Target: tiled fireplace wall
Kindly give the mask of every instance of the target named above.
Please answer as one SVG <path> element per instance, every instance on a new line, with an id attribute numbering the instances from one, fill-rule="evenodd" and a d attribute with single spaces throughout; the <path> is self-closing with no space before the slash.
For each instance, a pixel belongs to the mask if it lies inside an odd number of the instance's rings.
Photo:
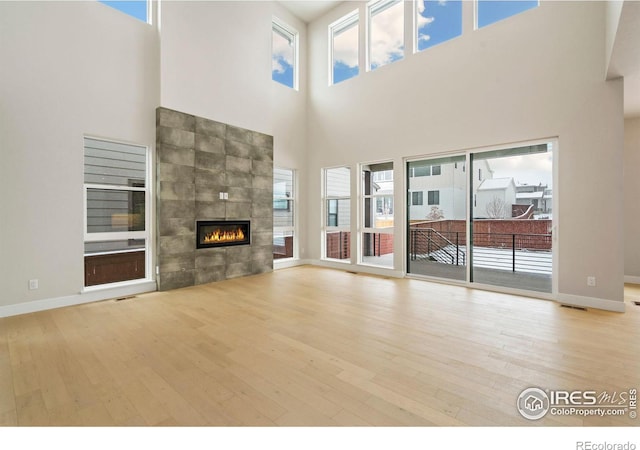
<path id="1" fill-rule="evenodd" d="M 271 271 L 273 266 L 273 138 L 267 135 L 164 108 L 158 108 L 156 112 L 157 176 L 158 186 L 157 203 L 158 225 L 158 286 L 161 291 Z M 196 249 L 196 220 L 225 220 L 238 219 L 251 220 L 251 244 L 220 248 Z M 219 192 L 228 192 L 228 200 L 220 200 Z"/>

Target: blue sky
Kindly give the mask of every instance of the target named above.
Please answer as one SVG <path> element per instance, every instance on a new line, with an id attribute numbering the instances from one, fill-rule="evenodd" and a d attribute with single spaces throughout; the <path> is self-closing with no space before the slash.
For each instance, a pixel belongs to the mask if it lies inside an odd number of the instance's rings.
<path id="1" fill-rule="evenodd" d="M 147 0 L 119 0 L 113 1 L 105 0 L 101 0 L 101 3 L 112 7 L 119 10 L 144 22 L 147 22 Z"/>
<path id="2" fill-rule="evenodd" d="M 291 40 L 279 32 L 273 30 L 272 35 L 272 79 L 286 86 L 293 88 L 294 86 L 294 48 Z"/>
<path id="3" fill-rule="evenodd" d="M 420 51 L 458 36 L 462 34 L 462 1 L 448 1 L 426 0 L 418 2 L 418 50 Z"/>
<path id="4" fill-rule="evenodd" d="M 491 0 L 479 0 L 478 5 L 478 28 L 480 28 L 506 18 L 533 8 L 538 7 L 538 1 L 529 1 L 521 0 L 509 1 L 503 0 L 499 1 Z"/>

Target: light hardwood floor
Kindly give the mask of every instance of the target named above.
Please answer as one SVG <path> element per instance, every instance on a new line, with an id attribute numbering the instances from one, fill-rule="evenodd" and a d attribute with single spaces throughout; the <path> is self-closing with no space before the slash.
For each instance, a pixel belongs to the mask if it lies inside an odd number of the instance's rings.
<path id="1" fill-rule="evenodd" d="M 640 422 L 627 417 L 546 417 L 534 423 L 521 418 L 516 409 L 516 399 L 523 389 L 534 386 L 550 389 L 621 391 L 640 387 L 640 308 L 631 302 L 640 299 L 640 289 L 628 285 L 626 314 L 569 309 L 552 302 L 407 279 L 389 279 L 307 266 L 167 292 L 150 293 L 119 301 L 113 300 L 0 319 L 0 424 L 8 426 L 54 425 L 227 426 L 243 425 L 318 426 L 541 425 L 638 426 Z"/>

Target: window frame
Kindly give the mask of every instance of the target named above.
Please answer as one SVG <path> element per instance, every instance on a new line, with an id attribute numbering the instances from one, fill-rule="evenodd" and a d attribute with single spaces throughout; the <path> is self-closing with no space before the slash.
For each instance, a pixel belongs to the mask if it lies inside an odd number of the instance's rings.
<path id="1" fill-rule="evenodd" d="M 299 258 L 298 247 L 297 219 L 298 209 L 296 197 L 297 183 L 297 171 L 293 169 L 281 167 L 274 167 L 274 170 L 289 171 L 291 174 L 291 192 L 285 192 L 285 195 L 276 195 L 275 188 L 273 193 L 274 215 L 276 211 L 289 211 L 293 210 L 292 219 L 292 224 L 285 226 L 276 226 L 275 221 L 275 214 L 274 219 L 273 232 L 292 233 L 293 253 L 292 257 L 274 259 L 274 262 L 281 261 L 287 261 Z M 287 208 L 276 208 L 275 205 L 279 201 L 287 201 Z M 274 177 L 274 185 L 275 183 L 275 175 Z"/>
<path id="2" fill-rule="evenodd" d="M 87 253 L 84 246 L 88 243 L 144 240 L 145 264 L 145 278 L 93 285 L 83 285 L 83 290 L 90 290 L 107 288 L 116 285 L 138 283 L 152 280 L 151 262 L 152 258 L 151 202 L 152 194 L 152 158 L 150 147 L 145 145 L 117 140 L 84 135 L 83 140 L 83 161 L 86 156 L 87 140 L 91 140 L 144 149 L 145 159 L 145 187 L 138 187 L 129 185 L 115 184 L 88 183 L 83 179 L 83 259 L 92 256 L 126 253 L 140 250 L 139 248 L 130 250 L 117 250 Z M 139 192 L 144 192 L 144 231 L 88 232 L 88 194 L 91 189 L 100 190 L 125 191 L 130 193 Z M 86 162 L 83 162 L 83 174 L 85 170 Z"/>
<path id="3" fill-rule="evenodd" d="M 336 35 L 346 31 L 353 26 L 358 26 L 358 40 L 356 45 L 356 49 L 358 57 L 357 73 L 350 77 L 339 81 L 338 83 L 355 77 L 360 74 L 360 9 L 356 9 L 351 12 L 343 16 L 328 26 L 328 34 L 329 62 L 328 66 L 329 70 L 328 76 L 329 86 L 337 84 L 334 79 L 334 44 Z"/>
<path id="4" fill-rule="evenodd" d="M 411 206 L 423 206 L 424 204 L 424 191 L 412 191 L 411 193 L 412 195 Z M 420 195 L 415 195 L 418 194 Z"/>
<path id="5" fill-rule="evenodd" d="M 322 235 L 321 244 L 321 259 L 343 263 L 351 263 L 351 258 L 342 259 L 332 258 L 327 256 L 327 233 L 346 232 L 351 234 L 351 230 L 353 223 L 351 215 L 352 211 L 351 201 L 353 196 L 352 187 L 352 168 L 347 165 L 343 166 L 337 166 L 322 168 L 322 190 L 321 205 L 322 211 L 321 216 L 322 224 L 321 231 Z M 343 169 L 348 170 L 349 174 L 349 195 L 328 195 L 328 182 L 327 177 L 330 170 Z M 345 200 L 349 202 L 349 222 L 348 226 L 339 226 L 339 206 L 340 200 Z M 334 200 L 337 208 L 336 217 L 336 225 L 328 225 L 329 215 L 329 202 Z"/>
<path id="6" fill-rule="evenodd" d="M 427 193 L 427 206 L 439 206 L 440 204 L 440 190 L 428 190 Z"/>
<path id="7" fill-rule="evenodd" d="M 272 36 L 271 55 L 272 61 L 274 56 L 273 33 L 276 33 L 290 41 L 293 48 L 293 61 L 292 65 L 293 75 L 293 85 L 290 86 L 279 81 L 273 78 L 273 68 L 272 71 L 272 81 L 299 92 L 299 32 L 292 26 L 273 15 L 272 20 Z"/>
<path id="8" fill-rule="evenodd" d="M 395 215 L 396 211 L 395 196 L 396 191 L 395 168 L 395 164 L 393 160 L 382 161 L 367 163 L 361 163 L 358 167 L 358 220 L 357 225 L 358 247 L 358 263 L 364 265 L 392 269 L 394 268 L 394 263 L 390 266 L 363 261 L 365 257 L 363 254 L 366 234 L 379 235 L 391 235 L 393 241 L 395 234 Z M 365 172 L 367 168 L 379 165 L 390 165 L 390 168 L 382 170 L 375 171 L 380 173 L 387 172 L 391 174 L 391 178 L 380 182 L 388 182 L 392 183 L 392 191 L 389 193 L 365 193 Z M 377 212 L 378 200 L 382 200 L 384 206 L 386 198 L 390 198 L 391 202 L 392 210 L 390 214 L 392 218 L 392 226 L 377 227 L 375 216 Z M 373 217 L 369 227 L 366 224 L 366 210 L 368 206 L 372 209 Z M 375 175 L 371 175 L 371 183 L 376 183 L 373 179 Z M 369 199 L 369 205 L 366 204 Z M 395 254 L 395 248 L 392 254 Z"/>

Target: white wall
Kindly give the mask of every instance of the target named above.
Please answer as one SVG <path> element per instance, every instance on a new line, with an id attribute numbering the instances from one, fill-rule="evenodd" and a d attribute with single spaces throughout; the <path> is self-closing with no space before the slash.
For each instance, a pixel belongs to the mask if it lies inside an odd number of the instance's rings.
<path id="1" fill-rule="evenodd" d="M 84 283 L 83 245 L 83 134 L 137 143 L 153 147 L 155 139 L 155 108 L 159 102 L 159 55 L 157 29 L 97 2 L 0 2 L 0 221 L 0 315 L 28 310 L 27 303 L 62 298 L 60 305 L 80 293 Z M 39 290 L 28 290 L 28 279 L 39 279 Z M 81 301 L 74 297 L 70 302 Z"/>
<path id="2" fill-rule="evenodd" d="M 609 72 L 613 50 L 622 12 L 624 1 L 622 0 L 610 0 L 606 2 L 606 16 L 605 39 L 605 61 L 606 65 L 605 68 L 608 76 Z M 614 76 L 618 74 L 610 74 Z"/>
<path id="3" fill-rule="evenodd" d="M 436 154 L 558 136 L 559 140 L 558 170 L 560 175 L 553 189 L 561 208 L 553 214 L 558 226 L 558 292 L 563 301 L 621 309 L 623 296 L 622 198 L 623 97 L 621 79 L 605 83 L 605 4 L 598 2 L 541 2 L 541 7 L 472 32 L 473 9 L 471 2 L 464 2 L 464 27 L 462 36 L 419 54 L 406 56 L 403 60 L 332 86 L 327 85 L 327 25 L 355 7 L 354 2 L 348 2 L 309 26 L 310 43 L 311 103 L 308 116 L 310 184 L 308 202 L 317 201 L 320 190 L 319 177 L 314 176 L 322 167 L 342 164 L 353 166 L 360 161 L 394 158 L 395 179 L 403 178 L 402 157 Z M 315 242 L 319 232 L 319 211 L 311 209 L 309 216 L 309 244 Z M 397 235 L 401 235 L 403 210 L 397 208 Z M 586 278 L 590 275 L 597 276 L 597 287 L 587 287 Z M 320 258 L 320 246 L 316 242 L 310 252 L 313 258 Z M 397 189 L 396 205 L 404 205 L 403 190 Z M 396 270 L 401 268 L 403 255 L 396 255 Z M 591 205 L 594 200 L 599 206 L 595 212 Z M 402 248 L 402 241 L 396 241 L 396 248 Z M 364 18 L 364 3 L 359 3 Z"/>
<path id="4" fill-rule="evenodd" d="M 626 119 L 624 125 L 624 238 L 625 245 L 624 250 L 624 272 L 627 280 L 640 284 L 640 159 L 640 118 Z"/>

